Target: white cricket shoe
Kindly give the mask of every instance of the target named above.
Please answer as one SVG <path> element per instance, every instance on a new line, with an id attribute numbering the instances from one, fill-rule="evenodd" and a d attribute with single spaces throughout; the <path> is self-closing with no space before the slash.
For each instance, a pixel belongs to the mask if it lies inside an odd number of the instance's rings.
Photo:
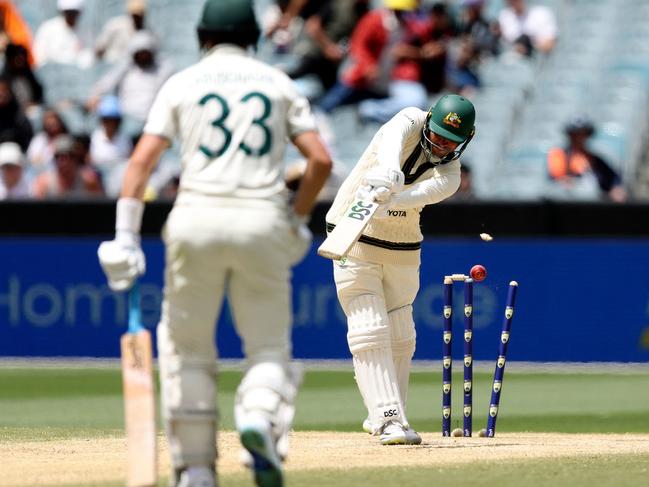
<path id="1" fill-rule="evenodd" d="M 421 444 L 421 438 L 418 433 L 407 425 L 403 425 L 396 421 L 389 421 L 383 425 L 380 431 L 380 441 L 382 445 L 416 445 Z"/>
<path id="2" fill-rule="evenodd" d="M 176 487 L 215 487 L 216 485 L 215 473 L 212 468 L 202 467 L 189 467 L 182 472 Z"/>
<path id="3" fill-rule="evenodd" d="M 363 431 L 371 435 L 372 435 L 374 431 L 372 425 L 368 417 L 363 421 L 362 426 Z"/>
<path id="4" fill-rule="evenodd" d="M 261 415 L 250 414 L 239 426 L 239 433 L 242 445 L 247 451 L 249 455 L 242 457 L 246 465 L 252 468 L 254 472 L 256 485 L 260 487 L 281 487 L 283 484 L 283 478 L 281 460 L 276 450 L 276 443 L 273 438 L 272 427 L 269 421 Z"/>

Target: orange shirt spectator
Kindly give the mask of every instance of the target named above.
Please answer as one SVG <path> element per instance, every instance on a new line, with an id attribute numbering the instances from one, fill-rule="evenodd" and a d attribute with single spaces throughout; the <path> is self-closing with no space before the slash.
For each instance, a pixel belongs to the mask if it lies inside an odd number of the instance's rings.
<path id="1" fill-rule="evenodd" d="M 15 44 L 23 46 L 27 50 L 30 66 L 34 61 L 32 50 L 32 35 L 28 26 L 11 0 L 0 0 L 0 37 L 4 34 L 7 38 L 5 42 L 0 41 L 0 43 L 7 44 Z"/>

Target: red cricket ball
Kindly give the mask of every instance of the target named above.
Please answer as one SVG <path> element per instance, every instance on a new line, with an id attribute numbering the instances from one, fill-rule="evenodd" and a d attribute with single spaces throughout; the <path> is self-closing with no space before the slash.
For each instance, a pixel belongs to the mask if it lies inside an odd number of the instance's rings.
<path id="1" fill-rule="evenodd" d="M 475 265 L 471 268 L 470 273 L 470 275 L 473 280 L 477 282 L 483 281 L 486 277 L 487 276 L 487 272 L 485 267 L 481 265 Z"/>

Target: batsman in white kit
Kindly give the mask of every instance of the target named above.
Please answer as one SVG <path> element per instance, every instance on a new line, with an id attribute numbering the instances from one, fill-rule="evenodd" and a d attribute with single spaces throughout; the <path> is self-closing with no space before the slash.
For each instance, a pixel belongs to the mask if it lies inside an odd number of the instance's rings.
<path id="1" fill-rule="evenodd" d="M 236 329 L 241 338 L 246 359 L 246 371 L 236 393 L 235 421 L 243 446 L 243 460 L 254 472 L 258 486 L 283 486 L 281 463 L 285 459 L 299 377 L 291 363 L 290 268 L 303 257 L 312 240 L 305 222 L 331 170 L 331 160 L 319 137 L 308 102 L 284 73 L 249 56 L 246 50 L 260 37 L 250 0 L 206 0 L 197 34 L 204 54 L 200 61 L 170 78 L 157 95 L 142 136 L 130 160 L 117 207 L 115 239 L 101 244 L 98 256 L 113 290 L 127 290 L 144 271 L 145 262 L 139 241 L 143 208 L 142 198 L 149 175 L 163 152 L 176 137 L 181 143 L 182 170 L 179 193 L 162 233 L 166 251 L 164 298 L 157 333 L 163 412 L 176 487 L 214 487 L 217 423 L 215 323 L 227 292 Z M 283 176 L 283 155 L 289 138 L 307 160 L 307 168 L 293 200 L 289 203 Z"/>
<path id="2" fill-rule="evenodd" d="M 356 381 L 368 413 L 362 429 L 379 437 L 383 445 L 422 443 L 419 434 L 410 427 L 406 414 L 406 402 L 410 370 L 416 342 L 416 335 L 412 306 L 419 288 L 420 249 L 423 238 L 419 227 L 421 209 L 426 205 L 437 203 L 456 193 L 460 183 L 460 157 L 474 134 L 475 111 L 471 102 L 460 96 L 451 94 L 443 97 L 427 112 L 413 107 L 404 109 L 381 127 L 340 189 L 326 217 L 328 233 L 332 231 L 338 222 L 352 214 L 359 202 L 378 203 L 378 207 L 357 240 L 342 259 L 334 261 L 334 276 L 338 298 L 347 318 L 348 327 L 347 340 L 352 355 Z"/>

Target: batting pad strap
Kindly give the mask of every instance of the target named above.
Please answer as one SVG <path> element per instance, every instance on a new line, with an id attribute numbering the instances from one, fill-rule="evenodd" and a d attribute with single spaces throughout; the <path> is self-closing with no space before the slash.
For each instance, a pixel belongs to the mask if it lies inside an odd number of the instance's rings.
<path id="1" fill-rule="evenodd" d="M 386 347 L 389 347 L 390 334 L 387 315 L 385 311 L 385 304 L 380 296 L 367 294 L 359 296 L 352 300 L 349 304 L 348 328 L 347 339 L 350 350 L 353 354 L 363 351 Z"/>
<path id="2" fill-rule="evenodd" d="M 116 210 L 116 233 L 118 234 L 126 232 L 139 235 L 141 227 L 142 218 L 144 209 L 144 202 L 136 198 L 127 198 L 123 197 L 117 201 Z"/>
<path id="3" fill-rule="evenodd" d="M 390 340 L 389 335 L 389 330 L 387 326 L 382 326 L 384 327 L 376 328 L 360 329 L 350 330 L 347 335 L 347 339 L 350 350 L 352 354 L 358 353 L 364 351 L 380 348 L 385 348 L 389 347 Z"/>

